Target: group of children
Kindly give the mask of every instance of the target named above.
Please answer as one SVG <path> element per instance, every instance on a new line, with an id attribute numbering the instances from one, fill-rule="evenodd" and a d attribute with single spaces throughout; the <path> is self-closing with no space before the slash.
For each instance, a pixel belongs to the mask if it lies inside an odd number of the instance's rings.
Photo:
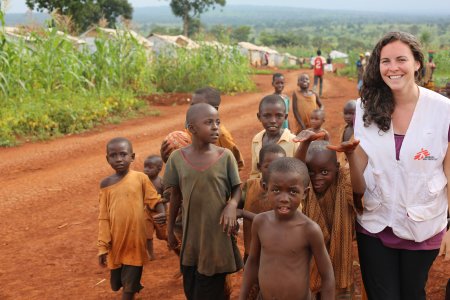
<path id="1" fill-rule="evenodd" d="M 362 209 L 361 195 L 354 195 L 351 188 L 349 171 L 344 160 L 338 160 L 336 153 L 328 148 L 329 133 L 322 128 L 325 118 L 323 106 L 316 94 L 309 90 L 309 76 L 303 73 L 298 79 L 298 89 L 293 93 L 291 106 L 289 97 L 282 94 L 284 86 L 284 76 L 278 73 L 273 76 L 274 94 L 266 96 L 260 101 L 257 116 L 264 129 L 252 138 L 252 164 L 249 178 L 243 185 L 238 174 L 245 162 L 231 135 L 219 121 L 220 92 L 208 87 L 196 91 L 186 115 L 185 129 L 170 134 L 162 143 L 161 156 L 151 155 L 144 162 L 144 173 L 129 170 L 135 155 L 130 141 L 124 138 L 115 138 L 108 142 L 106 149 L 108 162 L 116 173 L 101 181 L 98 243 L 100 265 L 107 265 L 111 270 L 111 288 L 116 291 L 123 287 L 122 299 L 132 299 L 142 287 L 140 283 L 142 267 L 147 259 L 154 259 L 152 238 L 155 230 L 158 239 L 167 240 L 168 246 L 179 253 L 184 292 L 187 299 L 229 299 L 231 292 L 228 275 L 245 267 L 239 299 L 310 299 L 312 294 L 318 299 L 334 299 L 335 295 L 350 297 L 353 284 L 352 267 L 352 245 L 355 215 Z M 349 101 L 344 108 L 345 127 L 342 132 L 341 141 L 352 139 L 355 101 Z M 237 246 L 238 218 L 243 218 L 244 261 Z M 158 176 L 165 161 L 166 165 L 163 180 Z"/>

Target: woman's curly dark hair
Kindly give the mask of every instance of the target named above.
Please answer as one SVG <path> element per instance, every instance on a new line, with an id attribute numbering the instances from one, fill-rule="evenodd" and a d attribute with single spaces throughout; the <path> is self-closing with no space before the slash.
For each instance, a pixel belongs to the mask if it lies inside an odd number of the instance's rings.
<path id="1" fill-rule="evenodd" d="M 364 112 L 363 116 L 364 126 L 368 126 L 373 122 L 377 125 L 380 130 L 386 132 L 389 130 L 391 122 L 391 116 L 394 110 L 395 104 L 392 92 L 388 85 L 383 80 L 380 71 L 380 55 L 382 48 L 388 44 L 396 41 L 400 41 L 409 46 L 416 61 L 420 63 L 420 68 L 415 73 L 415 79 L 418 83 L 422 76 L 422 70 L 424 66 L 424 58 L 420 44 L 416 37 L 411 34 L 403 32 L 389 32 L 377 43 L 371 54 L 363 76 L 363 84 L 360 93 L 360 95 Z"/>

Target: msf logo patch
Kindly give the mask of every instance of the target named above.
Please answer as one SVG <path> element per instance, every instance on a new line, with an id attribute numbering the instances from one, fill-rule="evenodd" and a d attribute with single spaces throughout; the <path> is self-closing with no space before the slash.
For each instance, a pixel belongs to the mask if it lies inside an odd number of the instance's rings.
<path id="1" fill-rule="evenodd" d="M 420 150 L 414 157 L 414 160 L 436 160 L 438 159 L 433 156 L 429 154 L 431 153 L 427 150 L 423 148 L 421 148 L 421 152 Z"/>

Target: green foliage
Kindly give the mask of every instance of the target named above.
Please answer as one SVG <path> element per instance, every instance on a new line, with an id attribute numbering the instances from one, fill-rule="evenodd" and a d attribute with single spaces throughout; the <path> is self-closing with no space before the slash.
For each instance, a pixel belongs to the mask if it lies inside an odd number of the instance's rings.
<path id="1" fill-rule="evenodd" d="M 249 41 L 249 39 L 252 29 L 250 26 L 238 26 L 234 28 L 233 27 L 231 34 L 231 40 L 235 41 L 236 42 Z"/>
<path id="2" fill-rule="evenodd" d="M 185 36 L 189 36 L 189 28 L 194 19 L 198 19 L 201 14 L 209 10 L 210 7 L 215 8 L 215 5 L 225 6 L 226 0 L 170 0 L 170 6 L 174 15 L 183 18 L 183 31 Z"/>
<path id="3" fill-rule="evenodd" d="M 204 46 L 198 49 L 187 49 L 179 48 L 161 54 L 156 57 L 152 65 L 153 71 L 158 89 L 165 92 L 189 92 L 207 85 L 211 86 L 218 89 L 224 93 L 229 93 L 246 91 L 254 89 L 254 85 L 248 76 L 250 69 L 247 58 L 241 55 L 239 51 L 235 48 L 229 48 L 221 49 L 217 47 Z"/>
<path id="4" fill-rule="evenodd" d="M 60 14 L 67 16 L 70 16 L 76 27 L 76 32 L 84 31 L 93 24 L 97 24 L 101 18 L 105 18 L 110 26 L 115 28 L 116 20 L 120 15 L 126 19 L 131 19 L 133 10 L 131 4 L 126 0 L 45 0 L 26 0 L 26 5 L 32 10 L 36 9 L 41 12 L 46 11 L 52 12 L 57 9 Z"/>
<path id="5" fill-rule="evenodd" d="M 218 41 L 225 44 L 236 43 L 244 41 L 249 41 L 250 34 L 253 29 L 249 26 L 240 26 L 236 27 L 221 25 L 213 25 L 207 32 L 210 34 Z"/>
<path id="6" fill-rule="evenodd" d="M 442 50 L 435 53 L 434 57 L 434 61 L 436 65 L 436 67 L 435 71 L 433 75 L 433 78 L 435 82 L 435 86 L 440 87 L 444 87 L 448 81 L 449 83 L 450 81 L 450 50 Z"/>
<path id="7" fill-rule="evenodd" d="M 28 42 L 23 39 L 15 41 L 6 39 L 1 27 L 0 32 L 0 91 L 0 146 L 16 144 L 17 138 L 26 137 L 43 138 L 81 131 L 106 121 L 112 116 L 126 116 L 144 107 L 146 102 L 136 99 L 135 94 L 148 93 L 155 90 L 152 81 L 154 77 L 149 71 L 147 53 L 137 42 L 128 35 L 120 36 L 116 39 L 99 38 L 96 43 L 97 51 L 92 55 L 87 48 L 78 49 L 63 36 L 57 35 L 56 31 L 33 33 Z"/>

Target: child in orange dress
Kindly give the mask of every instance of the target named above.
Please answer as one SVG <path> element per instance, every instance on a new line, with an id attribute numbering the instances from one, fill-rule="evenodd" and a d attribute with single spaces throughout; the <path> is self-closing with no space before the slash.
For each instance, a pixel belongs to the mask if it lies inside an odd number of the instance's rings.
<path id="1" fill-rule="evenodd" d="M 144 173 L 129 170 L 130 164 L 134 161 L 135 155 L 130 141 L 124 138 L 114 138 L 108 142 L 106 149 L 107 153 L 106 158 L 111 167 L 115 170 L 115 174 L 103 179 L 100 185 L 99 206 L 98 258 L 100 266 L 107 266 L 111 271 L 110 285 L 113 291 L 117 291 L 123 287 L 122 299 L 133 299 L 135 294 L 139 292 L 143 287 L 140 282 L 144 263 L 147 259 L 144 209 L 146 205 L 158 212 L 164 212 L 164 207 L 152 183 Z"/>
<path id="2" fill-rule="evenodd" d="M 299 90 L 294 91 L 292 98 L 292 112 L 290 115 L 289 125 L 292 133 L 296 135 L 301 132 L 301 131 L 311 127 L 310 118 L 311 112 L 315 109 L 324 109 L 323 105 L 318 96 L 315 92 L 309 90 L 310 82 L 309 76 L 306 74 L 301 74 L 298 79 L 298 84 Z"/>

